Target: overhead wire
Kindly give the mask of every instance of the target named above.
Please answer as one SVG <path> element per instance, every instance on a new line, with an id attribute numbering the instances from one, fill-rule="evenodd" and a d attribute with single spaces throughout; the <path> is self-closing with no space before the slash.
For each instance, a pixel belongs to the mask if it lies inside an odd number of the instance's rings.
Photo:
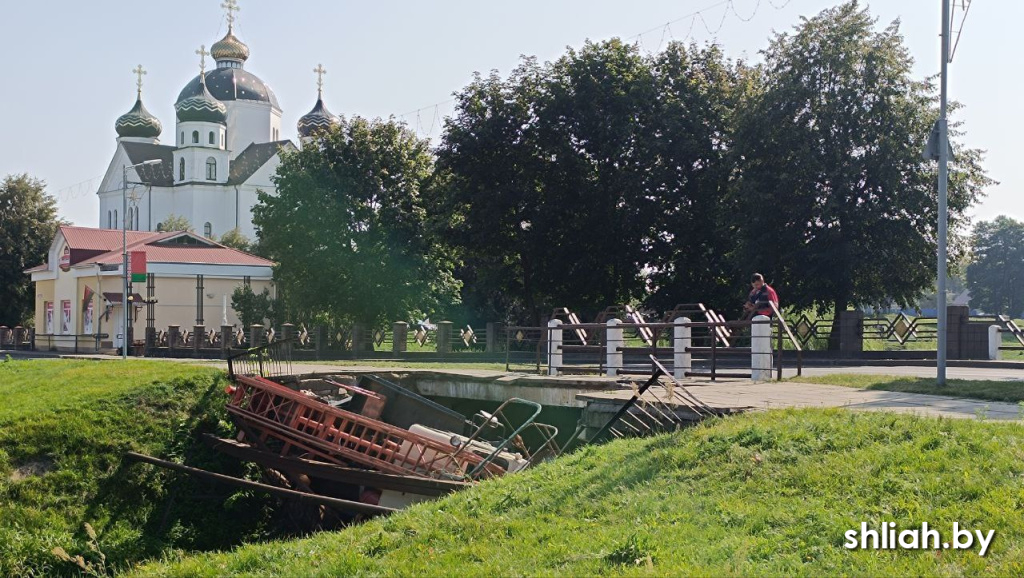
<path id="1" fill-rule="evenodd" d="M 715 3 L 626 38 L 645 51 L 643 37 L 654 32 L 662 32 L 655 52 L 660 51 L 665 44 L 666 35 L 671 41 L 685 41 L 692 37 L 698 19 L 708 35 L 715 36 L 722 30 L 730 13 L 742 22 L 751 22 L 761 9 L 763 0 L 755 0 L 754 6 L 749 16 L 743 16 L 737 9 L 737 0 L 722 0 Z M 396 115 L 396 118 L 408 120 L 422 136 L 432 137 L 434 132 L 443 122 L 441 108 L 456 101 L 455 97 Z M 682 38 L 676 39 L 672 25 L 687 20 L 691 21 L 686 34 Z M 766 2 L 777 11 L 788 6 L 794 0 L 785 0 L 780 3 L 772 0 Z M 424 130 L 423 112 L 431 111 L 430 130 Z M 717 18 L 718 24 L 713 29 L 708 19 L 712 22 Z M 708 15 L 707 19 L 704 15 L 715 10 L 715 16 Z M 721 17 L 716 16 L 718 8 L 722 9 Z"/>

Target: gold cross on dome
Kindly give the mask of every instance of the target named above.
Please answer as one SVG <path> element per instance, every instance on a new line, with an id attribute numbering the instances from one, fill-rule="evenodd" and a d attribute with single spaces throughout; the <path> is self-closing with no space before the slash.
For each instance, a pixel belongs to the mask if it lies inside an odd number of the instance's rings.
<path id="1" fill-rule="evenodd" d="M 318 92 L 322 97 L 323 76 L 327 71 L 323 68 L 322 64 L 318 64 L 316 68 L 312 71 L 318 75 L 317 84 L 318 88 Z"/>
<path id="2" fill-rule="evenodd" d="M 227 13 L 227 20 L 229 24 L 229 28 L 233 27 L 233 23 L 235 19 L 234 13 L 240 10 L 240 8 L 238 5 L 237 0 L 225 0 L 220 6 L 225 9 Z"/>
<path id="3" fill-rule="evenodd" d="M 205 72 L 205 57 L 211 53 L 205 50 L 205 45 L 201 45 L 200 49 L 196 50 L 195 53 L 200 56 L 200 62 L 201 76 L 203 76 Z"/>
<path id="4" fill-rule="evenodd" d="M 146 72 L 140 63 L 132 72 L 137 75 L 137 93 L 140 98 L 141 96 L 141 90 L 143 82 L 142 79 L 143 75 L 147 74 L 147 70 Z"/>

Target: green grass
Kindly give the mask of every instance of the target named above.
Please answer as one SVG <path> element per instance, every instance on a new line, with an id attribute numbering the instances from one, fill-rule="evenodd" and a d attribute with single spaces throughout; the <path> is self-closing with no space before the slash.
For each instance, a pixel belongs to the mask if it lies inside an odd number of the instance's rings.
<path id="1" fill-rule="evenodd" d="M 949 379 L 944 387 L 937 386 L 934 378 L 909 377 L 888 375 L 850 374 L 839 373 L 817 376 L 809 376 L 793 378 L 788 381 L 844 386 L 856 388 L 908 393 L 915 393 L 937 395 L 993 401 L 1012 402 L 1024 402 L 1024 381 L 973 380 Z"/>
<path id="2" fill-rule="evenodd" d="M 1024 426 L 981 421 L 932 419 L 903 415 L 825 410 L 783 410 L 729 418 L 665 436 L 593 446 L 530 471 L 505 478 L 353 528 L 294 541 L 246 545 L 228 553 L 175 557 L 137 569 L 142 576 L 316 576 L 395 575 L 403 576 L 584 575 L 960 575 L 964 574 L 1019 575 L 1024 571 L 1024 477 Z M 858 528 L 862 521 L 874 527 L 892 520 L 902 530 L 925 522 L 948 534 L 954 521 L 971 529 L 996 530 L 996 537 L 984 559 L 975 551 L 851 551 L 843 548 L 845 530 Z"/>
<path id="3" fill-rule="evenodd" d="M 224 548 L 273 534 L 272 521 L 262 497 L 233 494 L 231 489 L 200 483 L 186 476 L 123 461 L 124 452 L 132 450 L 238 475 L 246 473 L 240 462 L 219 456 L 200 443 L 197 435 L 203 432 L 227 433 L 223 371 L 175 363 L 140 361 L 33 360 L 0 362 L 0 472 L 0 575 L 78 575 L 75 565 L 59 560 L 51 551 L 57 546 L 99 568 L 122 569 L 170 550 Z M 91 549 L 84 527 L 87 522 L 98 532 L 98 546 L 107 560 Z"/>

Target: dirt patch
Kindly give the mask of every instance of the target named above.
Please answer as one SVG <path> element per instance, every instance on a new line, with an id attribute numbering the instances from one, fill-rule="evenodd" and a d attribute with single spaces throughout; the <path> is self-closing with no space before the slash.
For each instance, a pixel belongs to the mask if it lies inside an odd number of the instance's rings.
<path id="1" fill-rule="evenodd" d="M 55 463 L 49 458 L 44 458 L 39 459 L 28 462 L 14 469 L 9 478 L 11 482 L 17 482 L 30 477 L 44 475 L 55 468 Z"/>

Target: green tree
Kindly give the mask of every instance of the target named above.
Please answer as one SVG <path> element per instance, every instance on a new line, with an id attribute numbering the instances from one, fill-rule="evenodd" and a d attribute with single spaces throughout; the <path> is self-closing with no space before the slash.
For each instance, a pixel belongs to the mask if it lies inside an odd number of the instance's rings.
<path id="1" fill-rule="evenodd" d="M 249 327 L 255 324 L 263 324 L 269 319 L 272 323 L 276 318 L 276 302 L 270 295 L 269 289 L 265 288 L 261 293 L 255 293 L 249 285 L 243 285 L 233 290 L 231 304 L 243 327 Z"/>
<path id="2" fill-rule="evenodd" d="M 234 228 L 223 235 L 218 242 L 223 245 L 243 251 L 252 252 L 253 248 L 253 245 L 250 241 L 238 228 Z"/>
<path id="3" fill-rule="evenodd" d="M 262 252 L 275 262 L 275 281 L 288 298 L 290 312 L 298 318 L 375 324 L 404 319 L 421 312 L 429 314 L 457 297 L 458 285 L 453 276 L 451 258 L 432 241 L 420 192 L 432 174 L 433 162 L 427 141 L 417 138 L 407 127 L 394 121 L 368 120 L 357 117 L 347 121 L 296 152 L 285 154 L 276 176 L 277 195 L 261 194 L 252 214 Z"/>
<path id="4" fill-rule="evenodd" d="M 991 221 L 983 221 L 976 224 L 971 239 L 972 251 L 971 260 L 967 268 L 967 281 L 971 296 L 972 305 L 995 314 L 1024 315 L 1024 223 L 1006 216 L 999 216 Z"/>
<path id="5" fill-rule="evenodd" d="M 186 217 L 177 215 L 172 213 L 162 222 L 158 223 L 157 228 L 158 231 L 183 231 L 194 232 L 192 224 Z"/>
<path id="6" fill-rule="evenodd" d="M 30 276 L 23 271 L 46 261 L 49 248 L 62 221 L 57 218 L 56 201 L 45 192 L 45 183 L 23 174 L 6 176 L 0 184 L 0 325 L 15 326 L 30 322 L 35 300 Z"/>
<path id="7" fill-rule="evenodd" d="M 937 231 L 936 164 L 922 160 L 922 149 L 938 112 L 934 86 L 911 78 L 912 61 L 895 22 L 878 32 L 875 20 L 853 0 L 802 22 L 792 34 L 777 33 L 765 53 L 757 84 L 739 108 L 734 151 L 740 176 L 731 201 L 738 219 L 736 260 L 747 272 L 758 270 L 775 283 L 785 304 L 842 311 L 851 305 L 872 305 L 893 301 L 906 307 L 934 282 Z M 951 167 L 949 187 L 950 260 L 958 260 L 964 249 L 965 213 L 990 182 L 981 167 L 981 152 L 954 144 L 955 160 Z"/>
<path id="8" fill-rule="evenodd" d="M 714 290 L 720 283 L 723 255 L 714 248 L 722 238 L 720 196 L 729 174 L 724 161 L 732 70 L 714 47 L 701 50 L 674 43 L 658 57 L 644 58 L 637 48 L 615 39 L 569 51 L 555 62 L 542 66 L 529 57 L 507 78 L 478 76 L 457 95 L 457 104 L 438 151 L 439 176 L 435 213 L 448 217 L 446 236 L 465 263 L 458 273 L 465 282 L 464 300 L 482 317 L 536 320 L 554 307 L 568 306 L 590 315 L 609 305 L 645 299 L 651 294 L 660 305 Z"/>
<path id="9" fill-rule="evenodd" d="M 650 267 L 648 305 L 664 311 L 682 302 L 705 302 L 718 309 L 728 308 L 737 302 L 732 288 L 739 273 L 730 258 L 735 213 L 725 200 L 733 170 L 733 160 L 730 156 L 735 108 L 747 89 L 746 78 L 751 72 L 744 64 L 726 62 L 720 50 L 714 45 L 701 49 L 672 42 L 664 51 L 653 58 L 651 63 L 657 88 L 657 111 L 645 138 L 645 196 L 653 200 L 653 212 L 645 217 L 652 227 L 649 238 L 644 240 L 651 248 L 648 260 Z"/>

